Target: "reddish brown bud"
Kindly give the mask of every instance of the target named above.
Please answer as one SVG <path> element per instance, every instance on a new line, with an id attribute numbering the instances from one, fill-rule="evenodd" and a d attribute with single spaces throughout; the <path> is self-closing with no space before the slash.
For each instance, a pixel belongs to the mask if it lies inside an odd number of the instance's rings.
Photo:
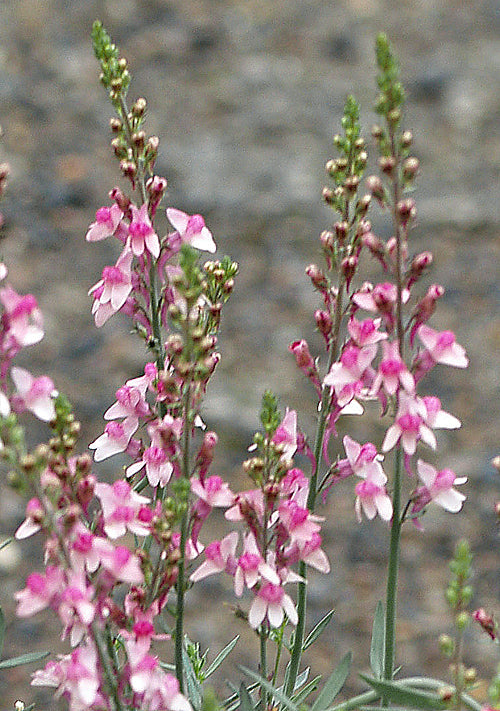
<path id="1" fill-rule="evenodd" d="M 416 215 L 416 209 L 415 202 L 412 198 L 408 198 L 399 202 L 396 206 L 396 212 L 400 221 L 402 225 L 406 225 L 412 218 L 413 220 Z"/>
<path id="2" fill-rule="evenodd" d="M 333 253 L 334 249 L 335 238 L 333 233 L 329 230 L 325 230 L 320 234 L 320 239 L 323 249 L 329 253 Z"/>
<path id="3" fill-rule="evenodd" d="M 315 288 L 319 289 L 321 291 L 328 289 L 329 285 L 328 281 L 325 275 L 319 267 L 314 264 L 312 264 L 307 267 L 305 271 L 306 275 L 310 278 Z"/>
<path id="4" fill-rule="evenodd" d="M 323 336 L 327 337 L 330 335 L 333 325 L 333 321 L 331 316 L 328 311 L 317 309 L 314 314 L 315 319 L 318 329 L 322 334 Z"/>
<path id="5" fill-rule="evenodd" d="M 411 181 L 415 178 L 419 171 L 419 167 L 420 165 L 418 159 L 415 157 L 408 157 L 403 163 L 403 176 L 407 181 Z"/>
<path id="6" fill-rule="evenodd" d="M 390 156 L 383 156 L 378 159 L 378 164 L 381 171 L 386 175 L 390 177 L 392 176 L 396 165 L 396 161 L 394 157 Z"/>
<path id="7" fill-rule="evenodd" d="M 334 225 L 336 236 L 339 243 L 342 246 L 345 242 L 349 229 L 349 224 L 345 220 L 341 222 L 336 222 Z"/>
<path id="8" fill-rule="evenodd" d="M 382 207 L 385 203 L 385 192 L 383 184 L 379 176 L 372 175 L 367 178 L 366 182 L 366 186 L 369 191 L 376 200 L 377 200 Z"/>

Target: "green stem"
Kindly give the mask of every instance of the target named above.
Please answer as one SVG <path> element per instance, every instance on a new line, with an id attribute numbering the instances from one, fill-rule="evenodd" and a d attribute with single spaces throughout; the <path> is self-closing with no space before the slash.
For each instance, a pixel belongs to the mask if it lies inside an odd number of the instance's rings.
<path id="1" fill-rule="evenodd" d="M 401 531 L 401 507 L 402 447 L 399 443 L 396 450 L 393 501 L 393 515 L 391 531 L 388 568 L 386 602 L 385 643 L 384 679 L 392 680 L 394 672 L 396 615 L 399 559 Z"/>
<path id="2" fill-rule="evenodd" d="M 267 679 L 267 639 L 268 635 L 266 627 L 263 622 L 260 629 L 260 673 L 263 678 Z M 267 692 L 263 686 L 261 688 L 261 695 L 260 708 L 264 711 L 266 710 L 268 701 Z"/>

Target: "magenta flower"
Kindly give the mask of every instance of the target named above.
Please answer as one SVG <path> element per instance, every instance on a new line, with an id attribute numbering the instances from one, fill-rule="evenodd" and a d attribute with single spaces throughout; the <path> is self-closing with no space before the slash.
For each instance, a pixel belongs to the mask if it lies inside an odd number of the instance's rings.
<path id="1" fill-rule="evenodd" d="M 423 509 L 429 502 L 433 501 L 449 512 L 456 513 L 461 509 L 466 496 L 454 489 L 453 485 L 460 485 L 466 483 L 468 477 L 457 477 L 453 471 L 449 469 L 438 471 L 429 464 L 420 459 L 417 461 L 417 468 L 418 476 L 425 485 L 416 491 L 413 498 L 414 502 L 412 509 L 412 513 L 417 513 Z"/>
<path id="2" fill-rule="evenodd" d="M 83 574 L 74 572 L 69 574 L 68 584 L 63 591 L 61 597 L 61 601 L 58 608 L 58 614 L 60 619 L 64 626 L 62 637 L 63 641 L 70 631 L 70 645 L 74 647 L 80 643 L 87 632 L 89 626 L 92 622 L 95 616 L 95 606 L 92 601 L 95 593 L 92 587 L 87 585 Z"/>
<path id="3" fill-rule="evenodd" d="M 105 206 L 98 209 L 96 213 L 96 220 L 90 225 L 86 235 L 86 240 L 90 242 L 99 241 L 104 239 L 114 234 L 123 216 L 123 213 L 116 203 L 111 206 L 112 207 Z"/>
<path id="4" fill-rule="evenodd" d="M 309 541 L 315 533 L 318 533 L 320 529 L 318 522 L 325 519 L 311 514 L 308 509 L 300 506 L 296 501 L 288 500 L 280 503 L 278 508 L 279 522 L 286 530 L 292 542 L 303 543 Z"/>
<path id="5" fill-rule="evenodd" d="M 456 429 L 461 427 L 461 423 L 459 419 L 449 413 L 442 410 L 439 398 L 434 396 L 423 396 L 422 400 L 425 406 L 427 413 L 426 422 L 432 429 Z"/>
<path id="6" fill-rule="evenodd" d="M 275 444 L 283 444 L 284 448 L 283 454 L 282 456 L 287 459 L 291 459 L 294 455 L 297 449 L 297 414 L 295 410 L 290 410 L 287 408 L 284 418 L 276 430 L 272 440 Z"/>
<path id="7" fill-rule="evenodd" d="M 465 349 L 456 342 L 453 332 L 449 331 L 438 332 L 423 323 L 418 330 L 417 335 L 434 361 L 443 364 L 461 368 L 467 367 L 468 363 L 468 359 L 466 355 Z"/>
<path id="8" fill-rule="evenodd" d="M 135 492 L 125 480 L 121 479 L 116 481 L 111 485 L 100 482 L 96 484 L 95 489 L 96 496 L 100 499 L 104 521 L 104 531 L 110 538 L 114 539 L 124 535 L 127 529 L 136 535 L 148 535 L 151 531 L 152 510 L 146 506 L 151 500 Z"/>
<path id="9" fill-rule="evenodd" d="M 132 585 L 141 585 L 144 581 L 144 577 L 141 568 L 139 558 L 131 553 L 129 549 L 123 546 L 118 546 L 111 549 L 107 547 L 101 552 L 101 566 L 118 581 L 126 582 Z"/>
<path id="10" fill-rule="evenodd" d="M 250 626 L 254 629 L 257 629 L 263 621 L 267 618 L 271 627 L 280 627 L 283 621 L 285 612 L 292 624 L 296 626 L 298 619 L 298 615 L 292 600 L 285 592 L 282 586 L 274 584 L 270 582 L 265 582 L 258 590 L 251 605 L 248 618 Z"/>
<path id="11" fill-rule="evenodd" d="M 26 518 L 16 531 L 15 536 L 16 539 L 21 540 L 30 536 L 41 530 L 41 523 L 45 515 L 44 509 L 41 502 L 38 498 L 34 497 L 28 501 L 26 508 Z"/>
<path id="12" fill-rule="evenodd" d="M 126 472 L 127 477 L 132 476 L 144 467 L 149 484 L 153 487 L 159 486 L 164 487 L 169 482 L 173 472 L 173 466 L 163 448 L 156 445 L 152 445 L 144 450 L 141 460 L 127 467 Z"/>
<path id="13" fill-rule="evenodd" d="M 280 584 L 280 579 L 275 569 L 264 560 L 259 550 L 254 537 L 252 533 L 248 533 L 245 537 L 244 542 L 244 549 L 242 555 L 238 558 L 237 565 L 234 575 L 234 589 L 237 597 L 241 597 L 245 586 L 250 589 L 263 579 L 276 585 Z"/>
<path id="14" fill-rule="evenodd" d="M 26 588 L 13 594 L 18 604 L 16 612 L 19 617 L 28 617 L 56 603 L 65 587 L 65 580 L 63 571 L 59 568 L 55 566 L 47 566 L 45 574 L 37 573 L 36 572 L 29 575 L 26 581 Z"/>
<path id="15" fill-rule="evenodd" d="M 166 212 L 168 219 L 179 235 L 182 242 L 186 243 L 197 249 L 210 252 L 212 253 L 216 251 L 216 245 L 209 229 L 207 228 L 203 217 L 197 214 L 190 216 L 180 210 L 173 208 L 167 208 Z"/>
<path id="16" fill-rule="evenodd" d="M 158 258 L 160 253 L 160 244 L 158 236 L 154 230 L 148 215 L 148 207 L 146 202 L 138 209 L 135 205 L 131 204 L 132 219 L 128 228 L 130 248 L 135 256 L 140 257 L 146 249 L 153 257 Z"/>
<path id="17" fill-rule="evenodd" d="M 347 435 L 343 439 L 343 443 L 347 458 L 338 462 L 338 476 L 343 479 L 353 474 L 364 479 L 373 478 L 381 479 L 386 476 L 380 463 L 382 456 L 378 454 L 376 446 L 369 442 L 361 445 Z"/>
<path id="18" fill-rule="evenodd" d="M 191 490 L 202 500 L 211 507 L 223 507 L 232 506 L 234 502 L 234 495 L 229 488 L 229 486 L 220 476 L 215 475 L 205 478 L 203 482 L 199 479 L 195 477 L 191 477 Z"/>
<path id="19" fill-rule="evenodd" d="M 13 399 L 13 402 L 19 410 L 27 409 L 42 421 L 48 422 L 54 419 L 56 415 L 53 397 L 57 395 L 53 382 L 48 376 L 42 376 L 35 378 L 26 370 L 22 368 L 14 366 L 11 370 L 12 379 L 16 387 L 17 392 Z"/>

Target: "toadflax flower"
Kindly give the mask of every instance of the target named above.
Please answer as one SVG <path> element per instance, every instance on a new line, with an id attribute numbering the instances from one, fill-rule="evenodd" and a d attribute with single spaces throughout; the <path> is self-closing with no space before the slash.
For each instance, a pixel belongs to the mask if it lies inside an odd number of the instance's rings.
<path id="1" fill-rule="evenodd" d="M 449 331 L 438 332 L 424 324 L 418 330 L 417 335 L 434 361 L 443 364 L 461 368 L 467 367 L 468 363 L 468 359 L 464 348 L 456 342 L 453 332 Z"/>
<path id="2" fill-rule="evenodd" d="M 425 486 L 418 488 L 413 496 L 413 501 L 412 514 L 418 513 L 429 503 L 433 501 L 449 512 L 456 513 L 461 509 L 466 496 L 453 488 L 454 485 L 460 485 L 466 483 L 468 477 L 457 477 L 451 469 L 445 469 L 438 471 L 429 464 L 420 459 L 417 461 L 417 469 L 418 475 Z"/>
<path id="3" fill-rule="evenodd" d="M 267 618 L 272 627 L 280 627 L 283 621 L 285 612 L 293 625 L 297 625 L 298 617 L 297 612 L 290 596 L 286 594 L 282 586 L 274 584 L 270 582 L 265 582 L 260 587 L 255 596 L 250 608 L 248 618 L 250 626 L 255 629 Z"/>
<path id="4" fill-rule="evenodd" d="M 179 235 L 182 242 L 190 245 L 195 248 L 203 251 L 207 251 L 212 253 L 216 251 L 216 246 L 210 231 L 206 226 L 203 216 L 197 214 L 190 216 L 180 210 L 173 208 L 168 208 L 166 211 L 168 219 Z"/>
<path id="5" fill-rule="evenodd" d="M 26 409 L 30 411 L 39 419 L 46 422 L 49 422 L 54 419 L 56 415 L 53 397 L 57 395 L 53 382 L 48 376 L 33 377 L 32 374 L 23 368 L 14 366 L 11 370 L 11 375 L 17 390 L 17 392 L 13 399 L 13 401 L 20 410 Z"/>
<path id="6" fill-rule="evenodd" d="M 98 209 L 96 213 L 96 220 L 90 225 L 86 235 L 86 240 L 90 242 L 98 241 L 102 240 L 115 233 L 123 216 L 123 213 L 116 203 L 110 207 L 104 206 Z"/>

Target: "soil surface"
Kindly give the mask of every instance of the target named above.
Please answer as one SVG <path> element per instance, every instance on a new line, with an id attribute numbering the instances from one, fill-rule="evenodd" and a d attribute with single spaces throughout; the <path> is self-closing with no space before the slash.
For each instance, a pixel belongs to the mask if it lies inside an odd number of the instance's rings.
<path id="1" fill-rule="evenodd" d="M 475 602 L 498 611 L 500 588 L 497 529 L 494 512 L 500 481 L 489 461 L 499 452 L 500 410 L 500 202 L 498 194 L 500 157 L 500 2 L 494 0 L 149 0 L 2 0 L 0 7 L 0 121 L 4 130 L 0 156 L 12 165 L 12 179 L 3 203 L 5 222 L 2 251 L 16 289 L 35 293 L 45 313 L 46 338 L 23 359 L 34 372 L 49 374 L 72 401 L 83 428 L 84 444 L 102 432 L 102 414 L 125 379 L 140 374 L 143 352 L 118 317 L 96 331 L 91 315 L 88 288 L 98 280 L 103 266 L 116 260 L 114 245 L 85 243 L 85 230 L 117 181 L 117 166 L 109 146 L 109 107 L 89 42 L 92 21 L 99 17 L 129 60 L 133 76 L 130 97 L 145 96 L 149 101 L 148 131 L 162 137 L 157 172 L 169 179 L 169 203 L 183 210 L 204 214 L 220 248 L 242 265 L 235 292 L 225 312 L 221 345 L 223 358 L 208 395 L 204 418 L 221 436 L 215 469 L 243 484 L 240 466 L 255 427 L 261 395 L 266 386 L 276 391 L 283 406 L 299 406 L 302 427 L 312 434 L 315 414 L 312 395 L 286 350 L 291 341 L 305 335 L 315 344 L 312 312 L 317 303 L 303 268 L 320 255 L 318 234 L 331 223 L 331 214 L 320 201 L 324 162 L 333 155 L 332 136 L 337 132 L 346 95 L 352 91 L 362 104 L 367 137 L 374 117 L 374 37 L 380 29 L 388 33 L 399 56 L 408 93 L 405 125 L 413 130 L 422 172 L 415 194 L 419 221 L 412 235 L 411 251 L 432 250 L 436 260 L 428 281 L 442 283 L 447 289 L 432 323 L 437 328 L 452 328 L 470 355 L 469 371 L 437 369 L 427 385 L 464 424 L 460 431 L 440 434 L 434 463 L 469 477 L 464 513 L 453 516 L 435 508 L 425 518 L 425 531 L 406 530 L 402 553 L 398 660 L 405 674 L 429 673 L 446 677 L 447 669 L 437 650 L 437 636 L 452 627 L 443 595 L 450 556 L 458 537 L 468 536 L 475 551 Z M 388 529 L 382 522 L 356 524 L 351 487 L 336 489 L 324 512 L 328 519 L 325 537 L 333 569 L 329 576 L 311 575 L 309 626 L 334 606 L 335 617 L 308 661 L 315 672 L 328 673 L 349 649 L 354 649 L 356 666 L 367 669 L 371 621 L 377 600 L 384 597 Z M 49 613 L 14 622 L 12 595 L 29 571 L 40 566 L 40 549 L 36 543 L 9 546 L 0 556 L 1 602 L 8 620 L 4 657 L 35 649 L 64 650 L 54 618 Z M 237 661 L 253 666 L 258 644 L 232 614 L 230 589 L 214 577 L 189 596 L 189 634 L 216 653 L 235 633 L 242 634 Z M 3 709 L 12 709 L 15 699 L 35 700 L 40 711 L 58 707 L 47 691 L 28 688 L 30 667 L 3 672 L 0 682 Z M 23 518 L 23 503 L 3 484 L 0 501 L 0 535 L 9 536 Z M 497 664 L 497 648 L 471 632 L 467 658 L 484 675 Z M 383 430 L 367 418 L 353 423 L 353 437 L 377 441 Z M 222 697 L 224 674 L 239 682 L 235 661 L 226 664 L 216 683 Z M 376 228 L 386 237 L 390 227 L 380 218 Z M 111 475 L 118 469 L 113 461 L 100 470 Z M 349 689 L 363 688 L 352 674 Z"/>

